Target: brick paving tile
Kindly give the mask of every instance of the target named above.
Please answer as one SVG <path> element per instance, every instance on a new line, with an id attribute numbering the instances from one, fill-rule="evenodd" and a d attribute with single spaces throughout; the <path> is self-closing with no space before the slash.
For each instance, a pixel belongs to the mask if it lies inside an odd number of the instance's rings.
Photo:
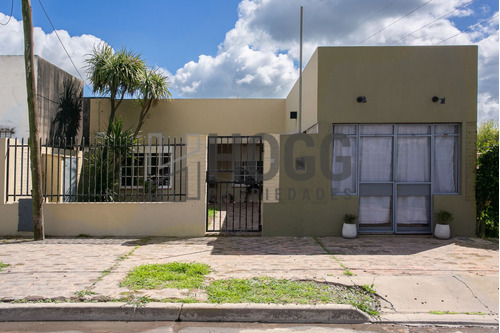
<path id="1" fill-rule="evenodd" d="M 308 279 L 325 280 L 326 275 L 343 275 L 343 268 L 334 260 L 311 238 L 279 237 L 266 238 L 262 237 L 205 237 L 201 238 L 178 239 L 172 238 L 155 238 L 146 245 L 140 247 L 126 260 L 120 262 L 116 269 L 95 286 L 94 292 L 115 297 L 127 292 L 127 288 L 116 288 L 132 268 L 143 264 L 162 263 L 177 261 L 207 263 L 213 271 L 208 275 L 208 279 L 244 278 L 263 276 L 292 279 Z"/>
<path id="2" fill-rule="evenodd" d="M 82 290 L 91 285 L 100 276 L 101 272 L 110 267 L 118 257 L 127 253 L 133 248 L 135 239 L 91 239 L 69 238 L 58 238 L 41 241 L 19 240 L 0 240 L 0 261 L 9 266 L 2 269 L 0 273 L 0 299 L 21 299 L 28 296 L 42 296 L 46 298 L 64 297 L 69 298 L 77 291 Z"/>
<path id="3" fill-rule="evenodd" d="M 29 296 L 50 297 L 71 297 L 77 291 L 91 288 L 98 295 L 117 298 L 125 296 L 131 291 L 118 286 L 132 268 L 143 264 L 164 263 L 176 261 L 207 263 L 212 270 L 207 279 L 245 278 L 267 276 L 278 278 L 328 280 L 337 277 L 345 277 L 344 270 L 337 260 L 358 276 L 449 275 L 498 277 L 498 244 L 472 238 L 459 238 L 443 241 L 427 236 L 363 236 L 350 240 L 337 237 L 322 237 L 318 239 L 333 256 L 329 254 L 312 237 L 218 237 L 181 238 L 153 237 L 137 248 L 138 239 L 109 238 L 105 239 L 57 238 L 38 242 L 23 240 L 0 240 L 0 261 L 10 265 L 0 272 L 0 299 L 17 299 Z M 98 280 L 102 272 L 113 267 L 109 274 Z M 141 291 L 141 295 L 155 296 L 155 291 L 146 292 Z M 159 298 L 172 292 L 163 291 L 156 294 Z M 123 260 L 119 258 L 133 250 L 132 254 Z"/>
<path id="4" fill-rule="evenodd" d="M 456 238 L 448 240 L 438 240 L 430 236 L 362 236 L 355 239 L 329 238 L 318 238 L 328 250 L 354 273 L 358 275 L 448 275 L 456 274 L 471 275 L 498 276 L 499 267 L 498 254 L 498 245 L 488 241 L 472 238 Z"/>

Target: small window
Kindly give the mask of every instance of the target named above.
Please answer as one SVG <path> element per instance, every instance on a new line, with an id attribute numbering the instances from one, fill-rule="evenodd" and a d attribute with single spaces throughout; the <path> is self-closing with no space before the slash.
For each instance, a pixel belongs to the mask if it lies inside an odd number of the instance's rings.
<path id="1" fill-rule="evenodd" d="M 262 172 L 263 165 L 262 161 L 234 161 L 234 172 L 233 176 L 236 183 L 244 184 L 253 183 L 260 180 L 260 176 Z"/>
<path id="2" fill-rule="evenodd" d="M 158 189 L 165 189 L 171 187 L 171 155 L 168 149 L 168 146 L 158 147 L 145 146 L 145 152 L 135 152 L 124 161 L 121 168 L 121 187 L 128 188 L 142 188 L 146 185 L 149 184 Z"/>
<path id="3" fill-rule="evenodd" d="M 138 153 L 132 153 L 132 155 L 126 158 L 121 167 L 121 177 L 120 179 L 121 183 L 121 187 L 130 188 L 142 187 L 145 173 L 144 171 L 145 161 L 144 154 Z"/>
<path id="4" fill-rule="evenodd" d="M 148 168 L 147 179 L 158 186 L 158 188 L 171 188 L 170 179 L 171 171 L 170 164 L 171 160 L 170 158 L 170 154 L 166 153 L 151 153 L 148 157 Z"/>
<path id="5" fill-rule="evenodd" d="M 15 132 L 14 128 L 0 128 L 0 138 L 12 138 Z"/>

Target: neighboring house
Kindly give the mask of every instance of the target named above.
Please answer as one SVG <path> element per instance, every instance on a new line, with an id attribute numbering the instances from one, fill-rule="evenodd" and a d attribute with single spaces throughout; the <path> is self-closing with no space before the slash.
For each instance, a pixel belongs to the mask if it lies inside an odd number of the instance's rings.
<path id="1" fill-rule="evenodd" d="M 68 203 L 56 209 L 57 204 L 49 204 L 50 217 L 58 226 L 52 234 L 108 234 L 112 231 L 120 235 L 147 234 L 196 236 L 209 231 L 261 231 L 264 236 L 340 236 L 345 213 L 358 215 L 360 233 L 429 234 L 433 232 L 433 211 L 448 210 L 456 217 L 451 229 L 454 235 L 473 235 L 475 231 L 475 200 L 474 196 L 477 95 L 477 46 L 414 47 L 321 47 L 316 50 L 303 72 L 302 114 L 298 114 L 299 86 L 297 82 L 285 99 L 178 99 L 171 102 L 162 102 L 151 111 L 142 129 L 143 143 L 133 150 L 134 157 L 117 173 L 122 191 L 147 192 L 147 183 L 156 182 L 154 201 L 169 201 L 150 203 L 103 203 L 86 208 L 88 204 Z M 88 126 L 82 130 L 93 140 L 96 134 L 106 129 L 109 112 L 109 100 L 100 98 L 90 99 L 86 110 Z M 133 126 L 137 120 L 138 107 L 134 100 L 125 100 L 116 114 L 124 119 L 125 128 Z M 184 138 L 186 159 L 183 165 L 172 153 L 172 138 Z M 105 225 L 82 228 L 105 214 Z M 185 170 L 177 180 L 177 185 L 172 185 L 179 170 Z M 172 192 L 179 202 L 169 199 Z"/>
<path id="2" fill-rule="evenodd" d="M 38 124 L 40 136 L 43 142 L 55 136 L 62 137 L 67 131 L 61 121 L 61 105 L 65 98 L 72 97 L 77 100 L 83 93 L 83 82 L 38 56 L 35 56 L 35 76 L 36 82 L 39 123 Z M 2 76 L 0 95 L 1 104 L 0 109 L 0 137 L 29 138 L 29 130 L 27 104 L 26 83 L 24 56 L 0 56 L 0 72 Z M 81 111 L 71 119 L 67 119 L 68 122 L 76 123 L 77 130 L 69 131 L 75 133 L 77 138 L 79 134 L 78 130 L 82 128 L 82 122 Z"/>

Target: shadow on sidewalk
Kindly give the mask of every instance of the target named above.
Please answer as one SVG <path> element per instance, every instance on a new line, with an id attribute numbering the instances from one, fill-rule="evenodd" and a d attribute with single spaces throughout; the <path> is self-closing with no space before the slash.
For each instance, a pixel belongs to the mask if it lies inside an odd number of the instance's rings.
<path id="1" fill-rule="evenodd" d="M 454 245 L 460 247 L 498 251 L 499 247 L 497 243 L 485 240 L 474 238 L 460 237 L 447 240 L 438 240 L 429 235 L 367 235 L 352 239 L 346 239 L 339 237 L 320 237 L 316 238 L 334 255 L 410 255 Z M 220 236 L 189 238 L 153 237 L 148 239 L 145 245 L 152 244 L 169 244 L 173 246 L 204 247 L 213 255 L 235 255 L 240 256 L 263 255 L 329 255 L 313 237 L 260 237 Z M 132 241 L 130 245 L 137 245 L 137 241 Z"/>

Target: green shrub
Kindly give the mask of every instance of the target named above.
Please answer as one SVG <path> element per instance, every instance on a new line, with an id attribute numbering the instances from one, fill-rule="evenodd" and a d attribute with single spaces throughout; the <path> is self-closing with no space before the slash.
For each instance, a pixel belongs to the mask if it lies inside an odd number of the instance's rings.
<path id="1" fill-rule="evenodd" d="M 477 227 L 478 236 L 485 237 L 498 238 L 499 232 L 499 182 L 498 177 L 499 173 L 499 146 L 495 145 L 480 155 L 478 159 L 478 165 L 476 181 L 476 202 L 478 229 Z"/>

